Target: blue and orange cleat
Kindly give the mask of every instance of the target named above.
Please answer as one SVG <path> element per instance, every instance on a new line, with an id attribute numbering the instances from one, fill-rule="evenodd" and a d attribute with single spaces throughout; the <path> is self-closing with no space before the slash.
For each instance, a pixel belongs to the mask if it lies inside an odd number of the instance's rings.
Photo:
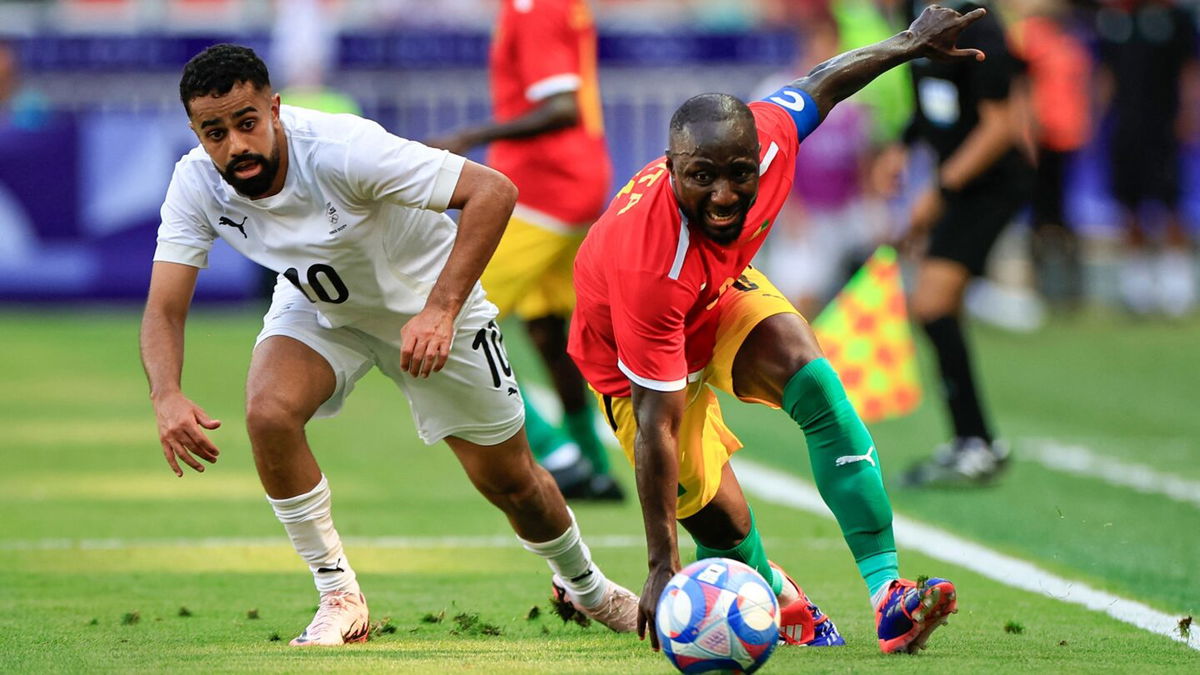
<path id="1" fill-rule="evenodd" d="M 786 584 L 790 584 L 795 591 L 795 595 L 785 590 L 780 600 L 780 613 L 779 644 L 784 645 L 817 647 L 844 646 L 845 642 L 831 619 L 820 610 L 807 596 L 800 586 L 777 565 L 772 562 L 770 566 L 783 574 Z M 783 604 L 787 597 L 787 605 Z"/>
<path id="2" fill-rule="evenodd" d="M 875 610 L 880 649 L 885 653 L 914 653 L 923 648 L 930 635 L 938 627 L 946 624 L 949 615 L 957 612 L 956 589 L 950 581 L 938 578 L 931 578 L 919 584 L 909 580 L 899 579 L 892 581 L 885 597 Z"/>

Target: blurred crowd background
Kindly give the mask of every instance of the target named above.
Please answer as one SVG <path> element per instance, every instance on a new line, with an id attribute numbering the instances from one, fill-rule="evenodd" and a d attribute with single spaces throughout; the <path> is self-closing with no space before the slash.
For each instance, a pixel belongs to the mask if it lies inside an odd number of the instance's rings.
<path id="1" fill-rule="evenodd" d="M 401 136 L 422 140 L 490 116 L 486 55 L 498 0 L 0 0 L 0 301 L 26 302 L 139 299 L 145 294 L 160 204 L 176 160 L 195 144 L 178 98 L 178 75 L 185 61 L 208 44 L 230 40 L 252 46 L 265 56 L 286 101 L 362 112 Z M 1040 164 L 1037 194 L 994 252 L 987 283 L 967 303 L 978 315 L 1019 330 L 1038 326 L 1049 310 L 1099 305 L 1140 313 L 1188 314 L 1196 301 L 1196 263 L 1192 243 L 1200 218 L 1200 79 L 1195 36 L 1198 0 L 1003 0 L 989 4 L 1002 15 L 1012 49 L 1023 59 L 1025 112 L 1013 134 Z M 617 179 L 614 188 L 664 148 L 668 117 L 679 103 L 698 92 L 724 91 L 743 97 L 762 95 L 864 37 L 898 29 L 906 0 L 592 0 L 600 35 L 599 57 L 607 136 Z M 815 312 L 875 244 L 902 239 L 907 203 L 930 163 L 919 152 L 895 167 L 886 148 L 902 137 L 914 102 L 903 73 L 867 92 L 809 153 L 812 167 L 767 248 L 762 264 L 782 269 L 800 259 L 812 273 L 787 290 L 804 310 Z M 1110 158 L 1127 152 L 1137 166 L 1169 161 L 1178 152 L 1178 203 L 1168 193 L 1126 210 L 1113 193 Z M 197 291 L 198 300 L 225 301 L 261 298 L 262 277 L 253 264 L 219 245 Z M 1130 128 L 1164 130 L 1171 146 L 1128 141 Z M 819 224 L 830 212 L 834 228 Z"/>

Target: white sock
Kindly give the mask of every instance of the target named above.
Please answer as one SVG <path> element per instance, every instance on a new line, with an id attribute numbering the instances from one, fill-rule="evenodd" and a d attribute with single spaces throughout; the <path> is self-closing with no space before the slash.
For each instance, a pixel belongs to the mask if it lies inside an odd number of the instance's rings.
<path id="1" fill-rule="evenodd" d="M 310 492 L 284 499 L 274 499 L 267 497 L 277 517 L 283 525 L 297 552 L 310 568 L 318 591 L 323 594 L 332 591 L 346 591 L 359 592 L 356 576 L 344 554 L 339 534 L 334 527 L 331 515 L 331 493 L 326 479 L 323 474 L 320 481 Z"/>
<path id="2" fill-rule="evenodd" d="M 553 572 L 561 579 L 573 598 L 589 608 L 599 605 L 608 586 L 607 579 L 598 566 L 591 561 L 589 548 L 582 540 L 579 529 L 572 512 L 568 509 L 572 524 L 563 534 L 549 541 L 537 543 L 527 541 L 518 537 L 525 549 L 536 554 L 546 560 Z"/>

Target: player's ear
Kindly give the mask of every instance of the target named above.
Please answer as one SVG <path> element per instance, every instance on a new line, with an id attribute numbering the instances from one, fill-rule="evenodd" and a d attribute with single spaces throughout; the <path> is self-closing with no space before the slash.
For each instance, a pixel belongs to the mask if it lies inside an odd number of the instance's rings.
<path id="1" fill-rule="evenodd" d="M 280 93 L 276 92 L 271 95 L 271 105 L 272 117 L 277 120 L 279 118 L 281 101 Z"/>
<path id="2" fill-rule="evenodd" d="M 673 173 L 673 159 L 668 149 L 665 154 L 665 165 L 669 173 Z"/>

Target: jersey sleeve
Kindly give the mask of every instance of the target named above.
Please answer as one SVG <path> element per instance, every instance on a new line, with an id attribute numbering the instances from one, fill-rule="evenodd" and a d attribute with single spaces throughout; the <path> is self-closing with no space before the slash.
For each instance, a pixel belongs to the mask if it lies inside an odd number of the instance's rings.
<path id="1" fill-rule="evenodd" d="M 665 392 L 677 391 L 686 387 L 688 374 L 685 347 L 685 323 L 686 309 L 695 299 L 680 282 L 645 272 L 626 272 L 619 275 L 616 282 L 610 284 L 610 298 L 619 369 L 632 382 L 645 388 Z"/>
<path id="2" fill-rule="evenodd" d="M 774 138 L 776 133 L 782 138 L 776 139 L 787 142 L 787 146 L 798 144 L 820 125 L 820 115 L 816 104 L 809 93 L 799 88 L 788 85 L 763 98 L 762 102 L 777 110 L 784 112 L 790 123 L 790 128 L 783 124 L 778 124 L 784 119 L 777 114 L 769 116 L 774 124 L 775 129 L 763 129 L 762 115 L 755 113 L 760 132 L 766 131 Z M 752 111 L 756 109 L 760 112 L 769 106 L 752 105 Z"/>
<path id="3" fill-rule="evenodd" d="M 347 194 L 361 204 L 383 201 L 409 207 L 443 212 L 448 206 L 466 161 L 463 157 L 390 134 L 375 122 L 363 121 L 350 137 L 345 147 L 345 176 Z"/>
<path id="4" fill-rule="evenodd" d="M 510 16 L 511 26 L 517 45 L 516 65 L 527 101 L 537 102 L 557 94 L 579 90 L 582 82 L 579 59 L 580 51 L 576 31 L 572 29 L 564 3 L 554 3 L 543 0 L 517 0 Z"/>
<path id="5" fill-rule="evenodd" d="M 186 177 L 186 165 L 181 161 L 176 167 L 168 188 L 166 197 L 160 211 L 161 218 L 157 239 L 157 245 L 153 258 L 154 262 L 169 262 L 204 268 L 208 267 L 208 255 L 217 234 L 211 224 L 206 220 L 202 209 L 196 207 Z"/>

